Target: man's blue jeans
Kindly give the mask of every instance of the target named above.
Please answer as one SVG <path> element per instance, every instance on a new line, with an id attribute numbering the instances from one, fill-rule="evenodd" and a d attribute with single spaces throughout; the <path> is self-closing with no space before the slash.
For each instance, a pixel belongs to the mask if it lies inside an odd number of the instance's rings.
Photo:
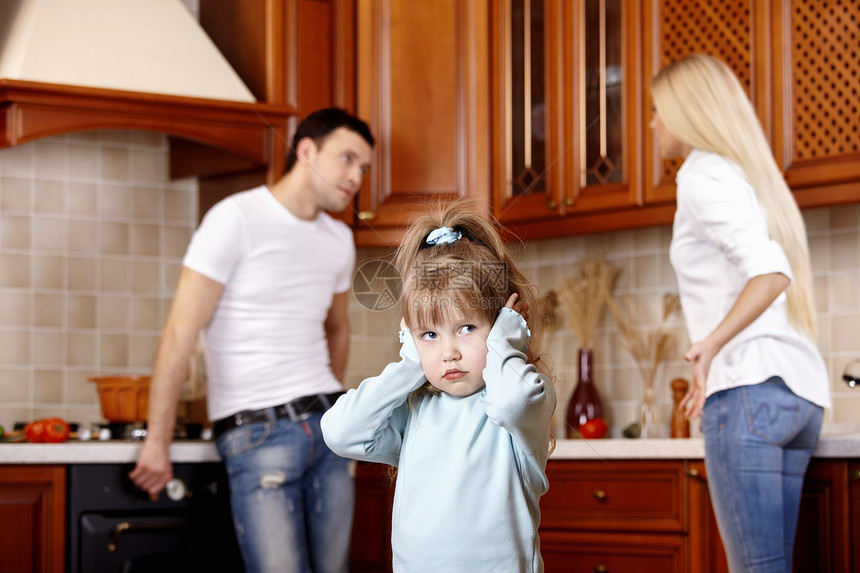
<path id="1" fill-rule="evenodd" d="M 270 408 L 270 421 L 233 428 L 217 438 L 216 445 L 225 463 L 230 482 L 232 514 L 247 573 L 267 572 L 292 573 L 342 573 L 348 570 L 349 547 L 354 503 L 354 484 L 349 469 L 349 461 L 333 454 L 324 443 L 320 428 L 321 412 L 301 421 L 293 422 L 289 418 L 277 419 Z"/>
<path id="2" fill-rule="evenodd" d="M 745 572 L 790 573 L 804 475 L 813 451 L 817 445 L 824 409 L 797 396 L 789 390 L 781 378 L 774 377 L 760 384 L 738 387 L 716 393 L 708 397 L 704 406 L 702 424 L 705 443 L 705 460 L 709 489 L 717 522 L 732 573 Z"/>

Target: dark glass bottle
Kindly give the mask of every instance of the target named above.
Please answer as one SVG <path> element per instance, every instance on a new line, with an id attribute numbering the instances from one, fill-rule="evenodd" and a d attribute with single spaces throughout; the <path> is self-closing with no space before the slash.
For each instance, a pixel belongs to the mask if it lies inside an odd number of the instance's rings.
<path id="1" fill-rule="evenodd" d="M 593 381 L 592 350 L 583 346 L 579 351 L 579 371 L 578 382 L 569 402 L 567 416 L 567 438 L 579 437 L 578 430 L 580 425 L 591 419 L 604 417 L 603 412 L 602 402 Z"/>

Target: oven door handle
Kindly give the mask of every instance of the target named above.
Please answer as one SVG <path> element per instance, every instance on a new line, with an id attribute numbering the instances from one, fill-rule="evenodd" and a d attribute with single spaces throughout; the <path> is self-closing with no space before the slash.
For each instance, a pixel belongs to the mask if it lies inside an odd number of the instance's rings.
<path id="1" fill-rule="evenodd" d="M 148 530 L 160 530 L 175 529 L 183 527 L 183 523 L 172 522 L 138 523 L 132 523 L 125 521 L 117 524 L 111 532 L 108 543 L 108 552 L 115 553 L 118 548 L 119 537 L 125 532 Z"/>

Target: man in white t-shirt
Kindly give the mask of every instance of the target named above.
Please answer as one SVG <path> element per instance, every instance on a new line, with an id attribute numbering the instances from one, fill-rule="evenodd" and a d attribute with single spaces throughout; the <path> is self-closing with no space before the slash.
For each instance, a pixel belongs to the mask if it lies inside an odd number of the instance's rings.
<path id="1" fill-rule="evenodd" d="M 168 450 L 173 434 L 179 397 L 199 329 L 206 328 L 207 406 L 218 450 L 225 462 L 231 486 L 231 505 L 238 540 L 247 571 L 295 571 L 338 572 L 347 570 L 354 492 L 346 460 L 335 456 L 324 443 L 318 426 L 321 415 L 340 395 L 349 342 L 348 291 L 356 254 L 350 229 L 324 212 L 342 212 L 350 205 L 370 164 L 374 140 L 366 123 L 339 109 L 331 108 L 313 112 L 297 127 L 284 175 L 277 183 L 230 195 L 208 211 L 188 246 L 173 303 L 162 333 L 152 376 L 147 436 L 130 479 L 155 498 L 173 476 Z"/>

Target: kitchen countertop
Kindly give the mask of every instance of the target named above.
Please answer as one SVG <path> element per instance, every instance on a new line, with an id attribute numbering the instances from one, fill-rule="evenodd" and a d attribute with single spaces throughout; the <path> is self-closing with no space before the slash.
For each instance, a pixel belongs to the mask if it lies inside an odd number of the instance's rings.
<path id="1" fill-rule="evenodd" d="M 129 463 L 136 463 L 142 442 L 128 441 L 80 441 L 72 440 L 61 444 L 33 444 L 24 442 L 0 444 L 0 464 L 44 464 Z M 190 463 L 221 461 L 213 442 L 204 440 L 176 440 L 170 446 L 171 460 L 175 463 L 192 462 Z"/>
<path id="2" fill-rule="evenodd" d="M 704 442 L 702 438 L 689 438 L 687 439 L 651 439 L 647 440 L 629 439 L 579 440 L 559 440 L 550 458 L 552 460 L 576 459 L 581 460 L 595 460 L 610 459 L 614 460 L 633 459 L 639 460 L 680 459 L 704 459 Z M 817 458 L 860 458 L 860 433 L 852 435 L 822 435 L 813 456 Z"/>
<path id="3" fill-rule="evenodd" d="M 554 460 L 649 459 L 704 459 L 704 444 L 701 438 L 684 439 L 649 439 L 558 440 L 556 447 L 550 458 Z M 11 443 L 0 444 L 0 464 L 60 464 L 83 463 L 135 463 L 142 442 L 100 441 L 70 441 L 62 444 L 45 444 Z M 860 458 L 860 425 L 839 425 L 825 428 L 813 457 L 821 458 Z M 171 445 L 171 458 L 174 463 L 220 461 L 213 442 L 201 440 L 178 440 Z"/>

